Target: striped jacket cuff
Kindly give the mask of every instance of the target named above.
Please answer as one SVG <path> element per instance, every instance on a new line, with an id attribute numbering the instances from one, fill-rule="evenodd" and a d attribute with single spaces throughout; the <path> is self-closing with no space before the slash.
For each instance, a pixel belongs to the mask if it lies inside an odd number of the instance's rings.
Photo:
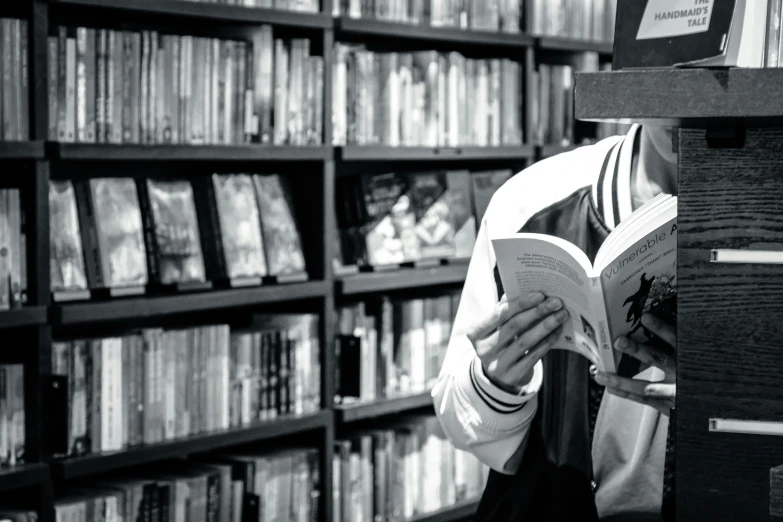
<path id="1" fill-rule="evenodd" d="M 488 408 L 500 414 L 511 414 L 521 411 L 530 399 L 534 398 L 541 386 L 543 377 L 543 368 L 540 360 L 534 367 L 533 376 L 530 382 L 519 390 L 517 394 L 509 393 L 500 389 L 491 382 L 484 372 L 479 358 L 475 357 L 471 363 L 469 371 L 471 385 L 475 392 Z"/>

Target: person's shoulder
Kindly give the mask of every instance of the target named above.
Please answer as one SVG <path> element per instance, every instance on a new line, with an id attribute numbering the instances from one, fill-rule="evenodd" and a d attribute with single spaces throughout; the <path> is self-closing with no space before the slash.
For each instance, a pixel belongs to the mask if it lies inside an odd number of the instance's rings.
<path id="1" fill-rule="evenodd" d="M 581 146 L 569 151 L 542 160 L 518 172 L 497 189 L 488 206 L 485 215 L 485 221 L 490 228 L 490 235 L 511 233 L 521 229 L 528 219 L 540 211 L 568 197 L 577 191 L 593 185 L 599 176 L 601 168 L 611 148 L 623 140 L 624 136 L 614 136 L 589 145 Z"/>

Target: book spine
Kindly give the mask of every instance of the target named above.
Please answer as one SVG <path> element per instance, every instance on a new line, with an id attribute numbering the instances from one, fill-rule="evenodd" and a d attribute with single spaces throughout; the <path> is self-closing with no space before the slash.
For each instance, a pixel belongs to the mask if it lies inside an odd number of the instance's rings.
<path id="1" fill-rule="evenodd" d="M 617 362 L 612 345 L 612 333 L 609 328 L 608 316 L 606 308 L 605 293 L 599 276 L 591 277 L 591 286 L 592 290 L 591 295 L 593 302 L 591 309 L 595 311 L 595 315 L 598 328 L 597 332 L 600 355 L 604 366 L 603 371 L 611 373 L 616 373 L 617 369 Z"/>
<path id="2" fill-rule="evenodd" d="M 158 254 L 159 250 L 155 228 L 154 217 L 152 211 L 148 186 L 146 179 L 137 179 L 137 190 L 143 226 L 145 240 L 149 280 L 155 283 L 161 283 L 160 278 Z"/>
<path id="3" fill-rule="evenodd" d="M 85 266 L 90 289 L 99 288 L 103 288 L 105 285 L 104 275 L 102 270 L 101 257 L 98 244 L 98 237 L 92 199 L 90 192 L 89 181 L 85 180 L 74 183 L 75 194 L 79 216 L 80 229 L 85 257 Z"/>
<path id="4" fill-rule="evenodd" d="M 96 31 L 95 56 L 96 63 L 95 80 L 96 85 L 95 100 L 95 141 L 101 143 L 105 141 L 105 128 L 107 117 L 106 109 L 107 87 L 107 66 L 106 62 L 107 54 L 107 34 L 106 30 L 102 29 Z"/>

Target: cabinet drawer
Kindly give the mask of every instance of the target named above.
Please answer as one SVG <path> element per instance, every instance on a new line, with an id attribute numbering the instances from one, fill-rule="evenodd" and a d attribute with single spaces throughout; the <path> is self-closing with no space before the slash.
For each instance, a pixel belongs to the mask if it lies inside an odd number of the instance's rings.
<path id="1" fill-rule="evenodd" d="M 709 421 L 712 417 L 783 422 L 783 264 L 731 263 L 711 262 L 713 249 L 783 251 L 783 129 L 756 129 L 746 132 L 744 148 L 708 149 L 704 130 L 681 130 L 679 145 L 678 296 L 678 326 L 677 474 L 678 520 L 744 521 L 769 520 L 769 495 L 770 469 L 783 464 L 783 437 L 709 432 Z"/>

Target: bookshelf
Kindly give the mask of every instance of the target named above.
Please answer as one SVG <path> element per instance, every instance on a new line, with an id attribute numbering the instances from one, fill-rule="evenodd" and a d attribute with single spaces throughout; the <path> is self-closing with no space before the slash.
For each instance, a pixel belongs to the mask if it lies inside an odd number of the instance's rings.
<path id="1" fill-rule="evenodd" d="M 37 490 L 39 521 L 54 522 L 54 493 L 73 481 L 201 452 L 304 437 L 320 450 L 321 479 L 320 521 L 332 521 L 332 467 L 335 435 L 338 428 L 431 408 L 430 394 L 424 393 L 344 406 L 334 406 L 335 326 L 330 318 L 342 301 L 392 293 L 401 296 L 460 289 L 467 272 L 467 262 L 454 261 L 437 266 L 341 275 L 333 274 L 332 259 L 339 237 L 334 225 L 337 176 L 392 166 L 401 171 L 494 166 L 518 169 L 539 159 L 573 148 L 530 144 L 528 111 L 522 123 L 526 139 L 521 145 L 440 147 L 332 146 L 332 47 L 335 41 L 369 42 L 380 47 L 419 50 L 459 51 L 485 58 L 510 58 L 520 62 L 525 91 L 539 51 L 572 55 L 590 51 L 611 54 L 611 45 L 531 35 L 527 32 L 510 34 L 331 16 L 331 0 L 324 1 L 318 13 L 180 0 L 27 0 L 2 6 L 2 16 L 18 16 L 28 22 L 29 141 L 0 142 L 0 169 L 21 167 L 21 177 L 0 176 L 0 185 L 21 186 L 26 211 L 28 300 L 24 307 L 0 311 L 0 330 L 24 336 L 25 353 L 18 356 L 25 368 L 26 465 L 0 471 L 0 491 Z M 50 414 L 55 406 L 49 390 L 52 367 L 52 340 L 63 331 L 89 332 L 141 327 L 174 320 L 186 322 L 197 315 L 242 313 L 254 309 L 317 312 L 320 316 L 322 411 L 298 416 L 286 416 L 227 431 L 212 432 L 122 450 L 61 459 L 54 456 Z M 309 38 L 314 56 L 323 56 L 323 145 L 264 145 L 119 144 L 52 141 L 48 127 L 55 114 L 49 114 L 47 92 L 47 40 L 60 24 L 74 26 L 82 23 L 92 27 L 147 29 L 174 34 L 249 39 L 260 26 L 268 25 L 285 37 Z M 316 216 L 307 220 L 302 234 L 310 277 L 309 281 L 176 294 L 149 294 L 105 300 L 54 302 L 50 294 L 48 181 L 77 178 L 104 171 L 111 177 L 126 172 L 169 171 L 189 180 L 192 167 L 203 164 L 222 172 L 254 171 L 289 173 L 303 189 L 296 203 Z M 476 511 L 477 502 L 467 502 L 413 519 L 419 522 L 464 520 Z"/>
<path id="2" fill-rule="evenodd" d="M 368 402 L 359 402 L 343 405 L 337 405 L 335 408 L 338 422 L 349 423 L 363 421 L 380 417 L 388 416 L 432 407 L 432 400 L 430 392 L 423 392 L 423 393 L 407 396 L 389 398 Z"/>

